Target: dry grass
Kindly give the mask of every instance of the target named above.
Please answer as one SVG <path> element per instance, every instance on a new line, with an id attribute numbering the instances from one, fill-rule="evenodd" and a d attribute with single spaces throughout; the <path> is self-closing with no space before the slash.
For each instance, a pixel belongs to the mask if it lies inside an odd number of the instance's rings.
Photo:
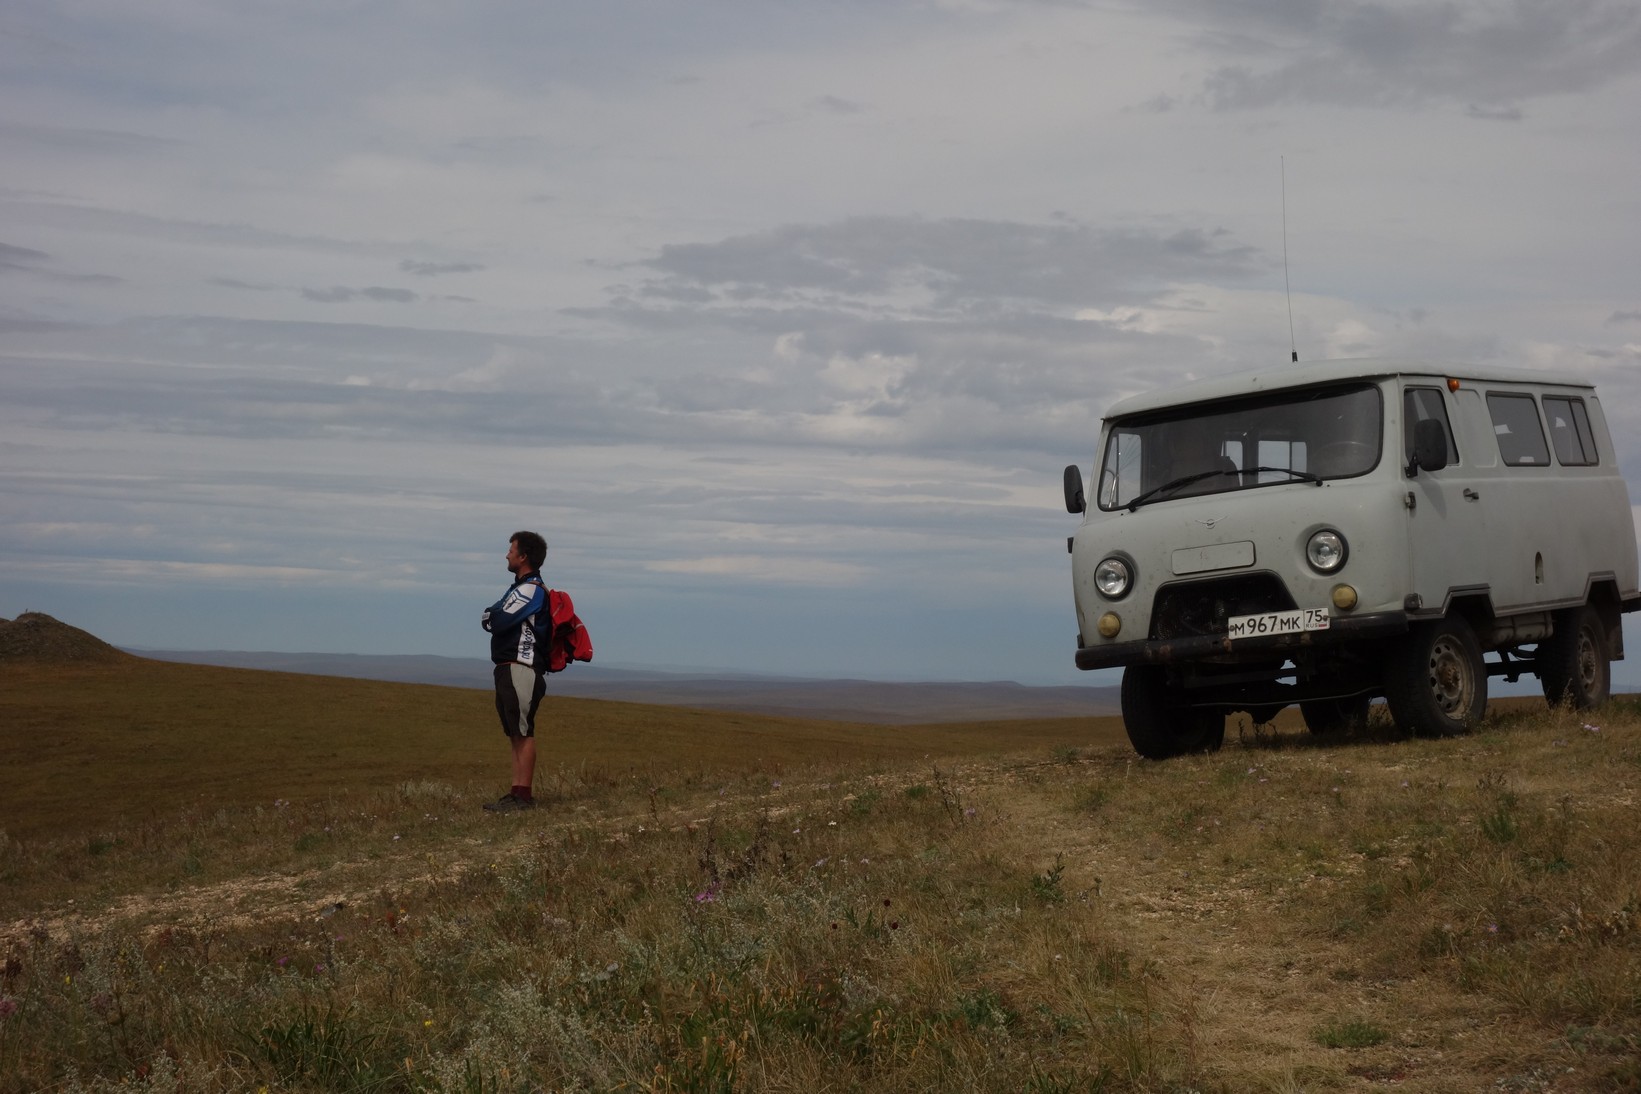
<path id="1" fill-rule="evenodd" d="M 499 728 L 487 679 L 468 689 L 233 669 L 128 658 L 102 666 L 0 661 L 0 829 L 16 837 L 73 833 L 104 826 L 125 827 L 175 815 L 184 804 L 204 810 L 365 795 L 421 779 L 504 790 L 506 744 Z M 1121 726 L 1107 719 L 1091 731 L 1089 719 L 885 727 L 548 696 L 540 713 L 548 782 L 640 780 L 648 770 L 771 771 L 791 763 L 901 763 L 928 755 L 967 755 L 1121 740 Z"/>
<path id="2" fill-rule="evenodd" d="M 326 757 L 295 747 L 279 767 L 252 745 L 241 769 L 309 792 L 219 797 L 208 765 L 189 764 L 200 805 L 149 805 L 139 823 L 46 835 L 47 825 L 15 825 L 0 854 L 0 1089 L 654 1090 L 1565 1091 L 1641 1089 L 1641 852 L 1634 835 L 1641 762 L 1641 709 L 1619 702 L 1591 717 L 1521 705 L 1458 741 L 1405 741 L 1381 723 L 1352 740 L 1317 741 L 1288 725 L 1234 734 L 1222 753 L 1158 764 L 1137 760 L 1101 726 L 888 731 L 590 703 L 559 705 L 566 751 L 596 740 L 595 722 L 643 741 L 630 762 L 585 755 L 548 779 L 548 808 L 509 818 L 476 810 L 500 757 L 483 693 L 369 684 L 327 721 L 334 758 L 376 752 L 384 764 L 427 746 L 433 772 L 333 783 Z M 214 693 L 241 695 L 262 675 L 273 705 L 254 740 L 327 740 L 300 719 L 324 691 L 316 679 L 176 666 L 218 685 L 188 696 L 168 677 L 176 722 L 151 739 L 204 739 Z M 26 703 L 7 679 L 5 718 L 50 706 L 41 680 Z"/>

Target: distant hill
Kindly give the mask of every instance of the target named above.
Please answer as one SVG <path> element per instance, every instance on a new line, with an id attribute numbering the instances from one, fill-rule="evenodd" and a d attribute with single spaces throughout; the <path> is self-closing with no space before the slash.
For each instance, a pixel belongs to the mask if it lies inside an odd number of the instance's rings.
<path id="1" fill-rule="evenodd" d="M 1012 682 L 889 682 L 815 679 L 752 675 L 714 675 L 602 668 L 594 665 L 577 665 L 550 678 L 549 693 L 577 697 L 855 722 L 887 724 L 1107 716 L 1120 712 L 1119 690 L 1111 687 L 1031 687 Z M 132 650 L 147 658 L 197 664 L 486 689 L 490 688 L 491 666 L 488 660 L 421 655 L 371 655 L 217 651 Z"/>
<path id="2" fill-rule="evenodd" d="M 30 661 L 88 663 L 107 663 L 132 660 L 130 655 L 84 631 L 63 623 L 44 613 L 25 612 L 13 620 L 0 619 L 0 662 L 15 661 Z"/>

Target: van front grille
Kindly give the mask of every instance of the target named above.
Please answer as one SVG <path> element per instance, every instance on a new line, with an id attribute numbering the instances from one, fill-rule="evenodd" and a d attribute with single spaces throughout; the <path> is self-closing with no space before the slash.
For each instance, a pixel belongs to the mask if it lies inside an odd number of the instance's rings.
<path id="1" fill-rule="evenodd" d="M 1151 637 L 1160 641 L 1190 637 L 1223 635 L 1227 630 L 1226 620 L 1232 617 L 1296 608 L 1294 600 L 1277 576 L 1270 573 L 1254 573 L 1199 581 L 1168 584 L 1158 590 L 1153 604 Z"/>

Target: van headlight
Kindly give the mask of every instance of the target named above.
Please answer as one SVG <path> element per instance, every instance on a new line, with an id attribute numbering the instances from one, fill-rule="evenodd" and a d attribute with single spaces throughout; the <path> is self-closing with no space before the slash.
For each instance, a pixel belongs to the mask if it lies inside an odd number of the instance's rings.
<path id="1" fill-rule="evenodd" d="M 1337 572 L 1345 563 L 1348 553 L 1348 547 L 1342 535 L 1332 529 L 1325 529 L 1315 533 L 1309 538 L 1306 548 L 1307 561 L 1317 572 L 1325 574 Z"/>
<path id="2" fill-rule="evenodd" d="M 1132 573 L 1128 564 L 1122 558 L 1108 557 L 1100 562 L 1096 568 L 1094 578 L 1096 586 L 1102 594 L 1109 599 L 1121 599 L 1129 590 L 1132 583 Z"/>

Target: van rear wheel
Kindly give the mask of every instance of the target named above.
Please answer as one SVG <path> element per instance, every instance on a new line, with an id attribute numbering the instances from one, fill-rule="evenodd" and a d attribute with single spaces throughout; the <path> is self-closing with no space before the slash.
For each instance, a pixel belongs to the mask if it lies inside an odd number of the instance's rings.
<path id="1" fill-rule="evenodd" d="M 1567 701 L 1575 709 L 1587 709 L 1605 703 L 1610 696 L 1610 657 L 1606 633 L 1598 613 L 1587 605 L 1555 614 L 1555 629 L 1551 637 L 1539 645 L 1537 656 L 1538 672 L 1546 699 L 1553 707 Z"/>
<path id="2" fill-rule="evenodd" d="M 1443 737 L 1465 733 L 1485 712 L 1487 697 L 1487 674 L 1480 647 L 1471 626 L 1458 616 L 1415 626 L 1391 658 L 1385 681 L 1386 700 L 1393 718 L 1402 729 L 1415 735 Z"/>
<path id="3" fill-rule="evenodd" d="M 1139 754 L 1151 759 L 1164 759 L 1188 753 L 1217 751 L 1222 745 L 1225 731 L 1225 716 L 1221 711 L 1193 708 L 1179 701 L 1169 689 L 1165 667 L 1157 665 L 1129 665 L 1124 672 L 1121 691 L 1121 704 L 1124 723 L 1132 745 Z"/>

